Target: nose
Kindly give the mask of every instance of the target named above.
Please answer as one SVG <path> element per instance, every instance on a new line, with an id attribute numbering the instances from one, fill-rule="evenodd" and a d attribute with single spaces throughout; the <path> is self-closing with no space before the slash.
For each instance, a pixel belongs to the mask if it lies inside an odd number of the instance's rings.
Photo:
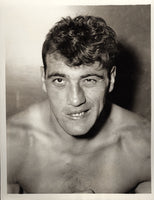
<path id="1" fill-rule="evenodd" d="M 85 103 L 86 101 L 85 94 L 83 90 L 80 86 L 79 84 L 73 84 L 75 85 L 71 85 L 69 88 L 67 99 L 68 100 L 68 104 L 73 106 L 77 107 Z"/>

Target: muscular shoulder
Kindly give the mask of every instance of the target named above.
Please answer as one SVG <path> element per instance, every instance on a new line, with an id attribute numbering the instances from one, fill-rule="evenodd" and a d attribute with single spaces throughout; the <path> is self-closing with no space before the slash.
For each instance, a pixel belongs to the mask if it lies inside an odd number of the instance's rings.
<path id="1" fill-rule="evenodd" d="M 10 117 L 7 121 L 7 150 L 8 170 L 8 180 L 11 184 L 12 183 L 16 182 L 17 176 L 25 162 L 28 156 L 30 147 L 32 145 L 34 137 L 33 136 L 34 131 L 37 132 L 36 128 L 37 129 L 40 125 L 41 121 L 41 114 L 40 105 L 34 105 L 32 106 L 31 106 L 25 110 L 15 115 Z"/>
<path id="2" fill-rule="evenodd" d="M 7 131 L 9 135 L 15 134 L 19 137 L 19 132 L 16 131 L 20 131 L 21 134 L 20 135 L 22 137 L 29 129 L 33 129 L 33 128 L 42 126 L 45 120 L 46 119 L 44 119 L 47 114 L 47 109 L 48 109 L 45 102 L 43 102 L 41 103 L 32 105 L 27 108 L 27 109 L 12 116 L 7 120 Z M 22 134 L 23 132 L 24 134 Z"/>
<path id="3" fill-rule="evenodd" d="M 134 121 L 134 123 L 126 125 L 120 128 L 121 135 L 124 143 L 126 146 L 126 147 L 131 149 L 131 153 L 132 153 L 138 157 L 139 158 L 144 159 L 149 158 L 150 154 L 150 126 L 149 122 L 144 119 L 139 119 L 141 120 Z"/>
<path id="4" fill-rule="evenodd" d="M 117 127 L 118 134 L 120 135 L 121 141 L 122 149 L 125 155 L 130 159 L 130 163 L 134 168 L 138 169 L 138 178 L 142 180 L 141 181 L 145 179 L 149 180 L 150 178 L 150 151 L 151 147 L 150 136 L 151 135 L 150 128 L 150 124 L 147 120 L 140 116 L 136 114 L 124 109 L 117 106 L 115 108 L 119 114 L 119 118 L 118 121 L 119 127 Z"/>
<path id="5" fill-rule="evenodd" d="M 116 128 L 121 136 L 125 142 L 129 144 L 134 150 L 138 150 L 137 152 L 141 154 L 141 156 L 144 156 L 143 152 L 147 154 L 151 153 L 150 152 L 150 134 L 151 136 L 150 127 L 150 122 L 144 118 L 132 112 L 122 108 L 118 106 L 114 106 L 114 114 L 117 115 L 115 125 L 116 123 L 117 128 Z"/>

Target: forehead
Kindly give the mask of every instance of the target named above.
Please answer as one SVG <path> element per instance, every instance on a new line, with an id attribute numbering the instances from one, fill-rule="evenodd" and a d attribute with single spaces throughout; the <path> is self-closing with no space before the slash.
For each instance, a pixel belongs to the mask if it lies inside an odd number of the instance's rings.
<path id="1" fill-rule="evenodd" d="M 69 76 L 70 74 L 70 76 L 74 74 L 84 74 L 88 73 L 88 74 L 92 73 L 96 73 L 103 74 L 107 71 L 105 68 L 103 68 L 101 63 L 97 61 L 93 64 L 88 65 L 72 66 L 71 67 L 66 64 L 67 63 L 65 58 L 62 58 L 60 55 L 56 54 L 47 54 L 46 58 L 47 70 L 47 74 L 53 73 L 54 72 L 58 72 L 63 73 Z"/>

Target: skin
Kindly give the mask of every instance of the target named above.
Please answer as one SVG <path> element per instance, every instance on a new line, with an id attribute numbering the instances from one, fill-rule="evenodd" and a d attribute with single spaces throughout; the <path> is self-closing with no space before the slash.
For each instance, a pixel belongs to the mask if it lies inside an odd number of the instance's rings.
<path id="1" fill-rule="evenodd" d="M 107 70 L 100 67 L 100 63 L 96 62 L 91 66 L 70 67 L 65 64 L 65 60 L 60 57 L 57 61 L 53 55 L 48 55 L 46 59 L 47 63 L 47 70 L 46 77 L 42 71 L 43 86 L 48 95 L 48 100 L 32 106 L 26 110 L 10 118 L 7 125 L 8 159 L 8 192 L 15 193 L 19 191 L 19 184 L 26 193 L 128 193 L 132 191 L 139 193 L 150 193 L 150 134 L 149 123 L 144 119 L 135 114 L 107 101 L 107 94 L 112 91 L 115 79 L 115 67 L 113 67 L 110 73 L 110 77 L 107 76 Z"/>

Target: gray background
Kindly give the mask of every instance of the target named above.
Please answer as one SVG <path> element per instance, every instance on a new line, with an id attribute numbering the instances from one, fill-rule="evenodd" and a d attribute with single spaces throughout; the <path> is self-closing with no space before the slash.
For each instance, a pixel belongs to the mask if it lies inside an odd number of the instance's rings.
<path id="1" fill-rule="evenodd" d="M 116 32 L 118 37 L 120 53 L 117 62 L 117 75 L 115 89 L 111 97 L 114 102 L 145 117 L 150 120 L 151 112 L 151 89 L 150 85 L 151 81 L 151 69 L 150 46 L 150 5 L 130 5 L 128 6 L 65 6 L 61 7 L 37 6 L 10 6 L 6 7 L 5 17 L 6 43 L 6 103 L 7 117 L 24 109 L 31 104 L 38 102 L 46 98 L 46 94 L 41 90 L 40 66 L 42 65 L 41 56 L 41 52 L 42 44 L 48 31 L 55 22 L 63 17 L 70 15 L 73 17 L 82 14 L 94 15 L 103 17 L 109 26 L 111 26 Z"/>

